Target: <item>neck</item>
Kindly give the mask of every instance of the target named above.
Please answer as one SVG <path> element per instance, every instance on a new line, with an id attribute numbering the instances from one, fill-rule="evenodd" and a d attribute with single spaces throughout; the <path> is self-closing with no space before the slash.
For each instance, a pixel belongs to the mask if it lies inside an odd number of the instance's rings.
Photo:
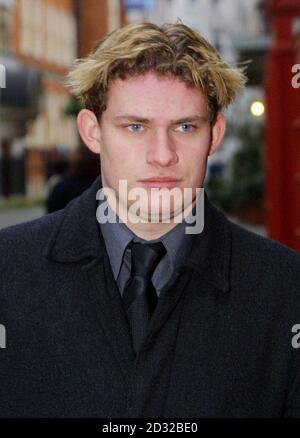
<path id="1" fill-rule="evenodd" d="M 132 221 L 128 212 L 125 208 L 122 203 L 116 203 L 117 199 L 110 191 L 105 192 L 110 209 L 122 220 L 131 231 L 139 237 L 145 240 L 152 240 L 157 239 L 164 235 L 174 228 L 180 223 L 187 217 L 194 207 L 197 201 L 197 196 L 193 199 L 192 203 L 185 208 L 176 215 L 170 218 L 170 222 L 153 222 L 149 221 L 145 223 L 140 220 L 136 220 Z M 102 178 L 102 188 L 107 189 L 108 187 Z M 136 219 L 135 215 L 133 219 Z"/>
<path id="2" fill-rule="evenodd" d="M 130 222 L 127 222 L 127 227 L 135 234 L 139 237 L 143 239 L 148 241 L 160 238 L 172 229 L 177 225 L 179 224 L 171 222 L 170 223 L 146 224 L 138 223 L 138 224 Z"/>
<path id="3" fill-rule="evenodd" d="M 157 239 L 164 235 L 174 228 L 180 223 L 189 215 L 196 203 L 196 199 L 194 199 L 192 203 L 187 207 L 172 217 L 169 222 L 165 222 L 161 221 L 157 222 L 142 222 L 140 218 L 130 216 L 126 210 L 119 208 L 117 212 L 113 209 L 112 205 L 109 205 L 112 209 L 131 231 L 139 237 L 145 240 L 152 240 Z"/>

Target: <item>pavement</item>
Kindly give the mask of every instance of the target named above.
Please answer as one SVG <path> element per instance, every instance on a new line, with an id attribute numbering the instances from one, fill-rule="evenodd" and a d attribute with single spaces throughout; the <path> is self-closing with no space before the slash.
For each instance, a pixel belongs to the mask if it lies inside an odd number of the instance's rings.
<path id="1" fill-rule="evenodd" d="M 44 215 L 44 207 L 33 207 L 31 208 L 11 209 L 0 211 L 0 229 L 5 228 L 9 226 L 14 225 L 32 220 L 40 217 Z"/>

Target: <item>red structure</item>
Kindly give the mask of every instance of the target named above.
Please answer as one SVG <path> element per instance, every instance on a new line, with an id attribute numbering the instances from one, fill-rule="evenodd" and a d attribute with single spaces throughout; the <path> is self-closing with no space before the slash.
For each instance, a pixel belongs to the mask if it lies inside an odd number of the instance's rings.
<path id="1" fill-rule="evenodd" d="M 266 99 L 267 113 L 266 136 L 265 165 L 266 223 L 269 237 L 285 244 L 300 252 L 300 76 L 297 72 L 300 72 L 300 0 L 266 0 L 268 14 L 269 14 L 272 32 L 272 44 L 268 59 L 266 75 Z"/>

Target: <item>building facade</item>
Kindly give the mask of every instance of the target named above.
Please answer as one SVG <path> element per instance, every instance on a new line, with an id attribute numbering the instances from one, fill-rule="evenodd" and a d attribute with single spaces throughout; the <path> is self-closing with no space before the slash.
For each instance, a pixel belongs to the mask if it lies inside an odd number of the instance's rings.
<path id="1" fill-rule="evenodd" d="M 11 47 L 13 55 L 24 65 L 39 70 L 42 74 L 42 84 L 39 102 L 40 108 L 37 117 L 27 125 L 27 134 L 23 140 L 26 150 L 26 193 L 30 198 L 43 197 L 45 184 L 47 155 L 60 146 L 69 152 L 75 149 L 78 143 L 75 123 L 73 119 L 64 115 L 64 108 L 68 103 L 69 95 L 64 85 L 65 74 L 77 54 L 77 37 L 76 22 L 72 0 L 15 0 L 13 8 L 13 22 L 11 38 Z"/>
<path id="2" fill-rule="evenodd" d="M 24 154 L 25 170 L 25 194 L 31 198 L 40 198 L 46 195 L 47 189 L 46 183 L 49 171 L 48 162 L 58 159 L 62 155 L 64 159 L 71 159 L 78 147 L 80 141 L 77 131 L 75 117 L 70 117 L 65 111 L 70 102 L 70 96 L 65 86 L 65 77 L 74 59 L 83 56 L 89 52 L 98 39 L 108 32 L 118 27 L 124 23 L 121 0 L 0 0 L 0 53 L 5 50 L 10 62 L 19 63 L 20 68 L 32 69 L 41 75 L 41 86 L 39 90 L 38 112 L 26 122 L 26 135 L 20 137 L 20 133 L 16 131 L 9 140 L 5 139 L 5 150 L 9 150 L 11 156 Z M 14 190 L 7 190 L 8 194 L 14 194 Z M 11 173 L 6 165 L 6 174 Z"/>

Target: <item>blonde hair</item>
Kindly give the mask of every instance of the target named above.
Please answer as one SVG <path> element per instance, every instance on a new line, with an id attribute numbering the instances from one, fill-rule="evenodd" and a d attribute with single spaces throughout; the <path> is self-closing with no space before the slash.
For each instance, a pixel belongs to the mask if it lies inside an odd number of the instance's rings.
<path id="1" fill-rule="evenodd" d="M 213 122 L 218 112 L 229 105 L 243 88 L 246 80 L 243 68 L 231 67 L 223 61 L 215 48 L 200 34 L 182 23 L 170 24 L 165 24 L 160 27 L 152 23 L 138 23 L 127 25 L 108 34 L 98 42 L 93 51 L 85 58 L 76 60 L 73 67 L 67 77 L 67 84 L 72 94 L 80 100 L 86 108 L 92 110 L 99 118 L 106 107 L 109 86 L 112 80 L 118 78 L 122 79 L 149 72 L 153 72 L 163 76 L 169 75 L 178 77 L 188 85 L 197 87 L 206 95 L 211 122 Z"/>

